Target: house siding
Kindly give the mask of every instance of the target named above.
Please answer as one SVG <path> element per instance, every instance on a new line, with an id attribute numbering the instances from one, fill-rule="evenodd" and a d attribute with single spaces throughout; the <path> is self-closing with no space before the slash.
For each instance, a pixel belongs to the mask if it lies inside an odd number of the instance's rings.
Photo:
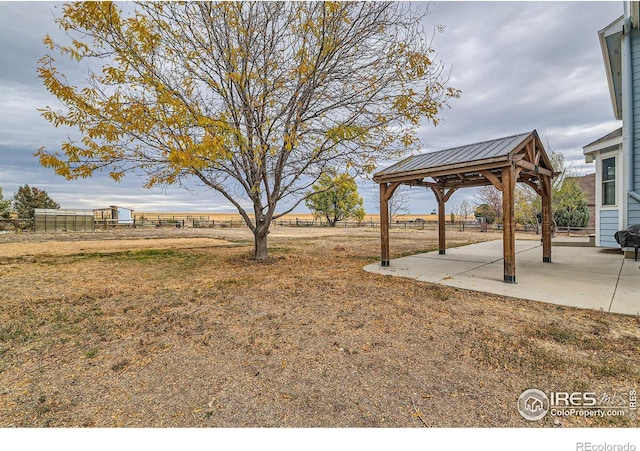
<path id="1" fill-rule="evenodd" d="M 639 143 L 640 133 L 640 108 L 634 108 L 634 136 L 633 159 L 634 177 L 633 184 L 630 188 L 631 191 L 640 192 L 640 147 Z M 627 225 L 640 224 L 640 203 L 631 197 L 627 197 Z M 637 80 L 640 80 L 640 74 L 639 72 Z M 640 36 L 638 40 L 640 41 Z"/>
<path id="2" fill-rule="evenodd" d="M 640 125 L 640 83 L 636 82 L 640 79 L 640 31 L 634 28 L 632 29 L 631 42 L 631 57 L 633 84 L 632 82 L 633 87 L 634 123 L 634 134 L 637 136 L 640 130 L 637 125 Z"/>
<path id="3" fill-rule="evenodd" d="M 634 173 L 633 186 L 626 186 L 623 184 L 626 197 L 626 191 L 634 191 L 638 192 L 640 187 L 640 143 L 640 113 L 640 30 L 633 28 L 631 34 L 631 46 L 633 89 L 633 136 L 632 159 L 629 163 L 633 165 Z M 632 198 L 627 196 L 627 225 L 640 224 L 640 203 Z"/>
<path id="4" fill-rule="evenodd" d="M 600 246 L 605 247 L 619 247 L 618 243 L 615 240 L 614 235 L 619 229 L 619 210 L 600 210 Z"/>
<path id="5" fill-rule="evenodd" d="M 628 226 L 636 224 L 640 224 L 640 203 L 630 198 L 629 197 L 628 204 L 628 213 L 627 220 Z"/>

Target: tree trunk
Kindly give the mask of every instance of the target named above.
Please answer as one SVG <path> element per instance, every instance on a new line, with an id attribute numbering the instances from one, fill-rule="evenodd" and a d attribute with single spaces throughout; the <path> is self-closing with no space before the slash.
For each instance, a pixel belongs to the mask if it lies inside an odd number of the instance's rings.
<path id="1" fill-rule="evenodd" d="M 264 230 L 257 229 L 254 235 L 254 260 L 263 260 L 269 258 L 267 244 L 268 228 Z"/>

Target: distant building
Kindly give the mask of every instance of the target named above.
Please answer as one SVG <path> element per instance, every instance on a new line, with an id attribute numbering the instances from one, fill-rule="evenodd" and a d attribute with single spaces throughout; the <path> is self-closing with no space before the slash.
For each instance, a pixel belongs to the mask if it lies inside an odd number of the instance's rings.
<path id="1" fill-rule="evenodd" d="M 93 210 L 96 222 L 103 225 L 113 225 L 113 226 L 121 224 L 134 224 L 134 218 L 133 214 L 134 210 L 122 207 L 114 206 L 109 206 L 108 208 L 96 209 Z"/>

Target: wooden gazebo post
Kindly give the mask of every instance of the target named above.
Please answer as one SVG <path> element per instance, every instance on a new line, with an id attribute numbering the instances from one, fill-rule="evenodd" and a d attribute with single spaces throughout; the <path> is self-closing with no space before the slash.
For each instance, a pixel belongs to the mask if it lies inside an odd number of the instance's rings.
<path id="1" fill-rule="evenodd" d="M 387 183 L 380 183 L 379 186 L 380 212 L 381 242 L 381 266 L 385 267 L 389 266 L 389 221 L 388 200 L 386 196 L 387 192 Z"/>
<path id="2" fill-rule="evenodd" d="M 551 261 L 551 231 L 552 213 L 551 190 L 552 192 L 551 183 L 551 178 L 547 176 L 541 179 L 542 215 L 542 235 L 543 257 L 543 262 L 550 263 Z"/>
<path id="3" fill-rule="evenodd" d="M 380 209 L 381 243 L 381 266 L 385 267 L 389 265 L 390 256 L 389 249 L 389 209 L 388 204 L 395 191 L 400 184 L 399 182 L 388 184 L 383 182 L 379 184 L 380 186 Z"/>
<path id="4" fill-rule="evenodd" d="M 515 234 L 515 196 L 516 172 L 513 163 L 512 163 L 502 169 L 503 221 L 503 247 L 504 269 L 504 283 L 516 283 Z"/>
<path id="5" fill-rule="evenodd" d="M 436 196 L 438 204 L 438 243 L 439 255 L 446 255 L 446 235 L 445 237 L 446 229 L 446 202 L 444 198 L 443 190 L 433 188 L 433 192 L 436 193 Z"/>
<path id="6" fill-rule="evenodd" d="M 446 216 L 445 209 L 446 203 L 457 188 L 450 188 L 446 193 L 444 188 L 431 186 L 431 188 L 436 197 L 438 204 L 438 241 L 439 255 L 446 255 L 446 236 L 445 232 L 446 228 Z"/>

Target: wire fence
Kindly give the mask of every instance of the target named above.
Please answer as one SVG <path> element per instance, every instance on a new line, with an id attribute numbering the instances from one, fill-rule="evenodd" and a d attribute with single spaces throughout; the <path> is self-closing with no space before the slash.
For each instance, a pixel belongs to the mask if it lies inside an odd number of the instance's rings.
<path id="1" fill-rule="evenodd" d="M 0 231 L 7 232 L 24 232 L 33 230 L 34 225 L 34 221 L 31 219 L 0 219 Z"/>
<path id="2" fill-rule="evenodd" d="M 119 223 L 115 220 L 107 220 L 96 218 L 95 223 L 95 229 L 122 228 L 217 228 L 221 229 L 232 228 L 246 228 L 247 226 L 244 220 L 231 218 L 222 220 L 204 216 L 192 216 L 188 215 L 157 218 L 137 218 L 129 223 Z M 477 231 L 482 232 L 502 230 L 502 224 L 487 224 L 476 221 L 456 222 L 447 221 L 444 228 L 449 231 Z M 275 219 L 271 226 L 280 227 L 305 227 L 324 228 L 331 227 L 328 221 L 320 219 L 313 220 L 297 218 Z M 424 230 L 438 231 L 438 221 L 416 220 L 391 221 L 390 230 Z M 30 219 L 0 219 L 0 231 L 26 232 L 34 230 L 34 221 Z M 554 232 L 556 236 L 587 236 L 595 234 L 595 228 L 557 227 Z M 370 228 L 375 229 L 380 227 L 380 222 L 371 219 L 364 221 L 340 221 L 335 224 L 334 228 Z M 517 224 L 516 231 L 523 232 L 540 233 L 540 226 L 533 224 L 525 225 Z"/>

